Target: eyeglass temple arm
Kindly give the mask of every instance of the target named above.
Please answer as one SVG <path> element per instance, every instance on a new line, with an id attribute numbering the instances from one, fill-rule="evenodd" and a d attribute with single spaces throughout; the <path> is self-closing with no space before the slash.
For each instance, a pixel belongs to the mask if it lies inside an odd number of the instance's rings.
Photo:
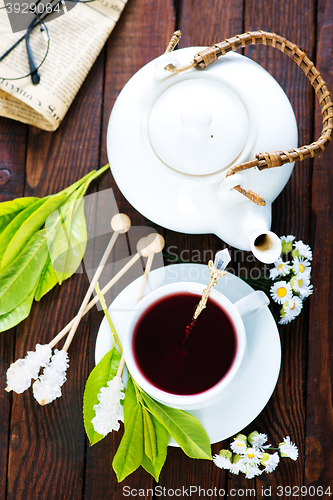
<path id="1" fill-rule="evenodd" d="M 29 29 L 26 31 L 25 38 L 28 61 L 29 62 L 30 74 L 32 82 L 35 85 L 39 84 L 40 80 L 40 75 L 34 59 L 30 45 L 29 37 L 32 30 L 33 29 Z"/>
<path id="2" fill-rule="evenodd" d="M 35 85 L 39 84 L 40 80 L 40 75 L 31 50 L 29 38 L 32 31 L 37 25 L 39 23 L 46 17 L 49 13 L 42 12 L 41 14 L 37 14 L 35 19 L 31 22 L 24 36 L 25 37 L 27 53 L 29 64 L 30 72 L 31 79 L 33 84 Z M 54 11 L 55 7 L 63 1 L 61 0 L 57 0 L 52 7 L 52 11 Z M 36 5 L 42 0 L 37 0 Z M 51 0 L 51 4 L 54 2 Z"/>
<path id="3" fill-rule="evenodd" d="M 40 80 L 40 74 L 39 72 L 33 56 L 30 44 L 30 35 L 34 28 L 39 24 L 41 20 L 41 16 L 37 15 L 31 22 L 27 29 L 27 30 L 24 36 L 26 44 L 27 55 L 28 59 L 31 79 L 33 84 L 35 85 L 39 84 Z M 40 0 L 39 0 L 35 3 L 38 4 Z"/>

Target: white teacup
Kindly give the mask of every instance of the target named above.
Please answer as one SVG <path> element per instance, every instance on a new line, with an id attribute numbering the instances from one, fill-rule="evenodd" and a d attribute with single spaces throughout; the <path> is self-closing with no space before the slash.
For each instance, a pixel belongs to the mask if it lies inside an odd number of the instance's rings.
<path id="1" fill-rule="evenodd" d="M 172 296 L 178 296 L 183 293 L 195 295 L 199 301 L 206 285 L 190 282 L 180 282 L 163 286 L 156 289 L 143 298 L 135 308 L 128 322 L 124 335 L 123 346 L 126 363 L 130 373 L 136 381 L 151 397 L 168 406 L 186 410 L 202 408 L 211 405 L 226 396 L 232 388 L 231 384 L 236 376 L 240 372 L 246 351 L 246 336 L 243 318 L 256 313 L 260 309 L 268 305 L 269 300 L 263 292 L 259 291 L 254 292 L 233 304 L 221 293 L 214 288 L 209 297 L 228 319 L 232 327 L 235 338 L 235 351 L 230 365 L 225 374 L 212 386 L 203 391 L 192 394 L 179 394 L 161 389 L 148 378 L 140 366 L 135 351 L 135 338 L 138 326 L 145 315 L 164 300 Z M 201 342 L 209 342 L 209 331 L 204 337 Z M 189 310 L 189 324 L 193 311 Z M 156 324 L 156 336 L 160 333 Z M 200 316 L 205 314 L 204 309 Z M 160 321 L 165 320 L 161 316 Z M 186 332 L 184 327 L 184 337 Z M 204 315 L 201 320 L 204 321 Z"/>

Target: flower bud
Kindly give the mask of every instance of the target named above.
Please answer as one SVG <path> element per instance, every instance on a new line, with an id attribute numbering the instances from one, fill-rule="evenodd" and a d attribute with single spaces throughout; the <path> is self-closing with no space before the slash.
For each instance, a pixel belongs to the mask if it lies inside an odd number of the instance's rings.
<path id="1" fill-rule="evenodd" d="M 261 461 L 261 464 L 265 466 L 265 462 L 270 458 L 270 454 L 264 452 L 263 454 L 262 452 L 260 463 Z"/>
<path id="2" fill-rule="evenodd" d="M 247 441 L 247 437 L 243 434 L 238 434 L 234 439 L 234 440 L 239 439 L 239 441 L 244 441 L 246 445 Z"/>
<path id="3" fill-rule="evenodd" d="M 292 242 L 292 240 L 288 241 L 287 241 L 284 239 L 283 238 L 281 242 L 282 248 L 282 254 L 287 254 L 292 251 L 293 240 Z"/>
<path id="4" fill-rule="evenodd" d="M 251 444 L 253 444 L 254 440 L 253 438 L 254 438 L 260 434 L 256 431 L 253 431 L 248 437 L 248 442 Z"/>
<path id="5" fill-rule="evenodd" d="M 242 459 L 244 458 L 240 455 L 236 454 L 233 455 L 232 463 L 235 464 L 241 459 Z"/>
<path id="6" fill-rule="evenodd" d="M 219 454 L 221 457 L 230 458 L 232 457 L 232 455 L 231 451 L 226 449 L 221 449 L 223 450 L 220 450 Z"/>

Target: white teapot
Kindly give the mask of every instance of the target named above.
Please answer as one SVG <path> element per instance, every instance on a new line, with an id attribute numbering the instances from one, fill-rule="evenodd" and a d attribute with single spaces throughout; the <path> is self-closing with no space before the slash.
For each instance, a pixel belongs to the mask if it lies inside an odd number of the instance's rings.
<path id="1" fill-rule="evenodd" d="M 313 156 L 325 148 L 331 139 L 333 124 L 333 105 L 325 83 L 314 65 L 296 45 L 273 33 L 258 31 L 239 35 L 208 48 L 192 47 L 171 52 L 180 38 L 180 32 L 175 33 L 165 54 L 147 64 L 132 77 L 122 90 L 111 113 L 107 137 L 107 147 L 110 166 L 115 180 L 123 194 L 138 211 L 157 224 L 176 231 L 188 233 L 214 233 L 229 245 L 244 250 L 251 250 L 258 259 L 267 263 L 275 262 L 281 252 L 280 240 L 271 230 L 271 204 L 285 186 L 292 172 L 294 161 Z M 292 58 L 308 76 L 318 95 L 323 114 L 323 131 L 319 141 L 297 149 L 298 136 L 295 117 L 289 100 L 279 85 L 261 66 L 244 56 L 230 52 L 238 48 L 254 43 L 260 43 L 278 48 Z"/>

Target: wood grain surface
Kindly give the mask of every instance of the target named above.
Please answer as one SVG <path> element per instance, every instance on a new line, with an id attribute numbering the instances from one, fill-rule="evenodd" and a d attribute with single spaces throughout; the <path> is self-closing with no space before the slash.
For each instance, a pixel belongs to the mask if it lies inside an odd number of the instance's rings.
<path id="1" fill-rule="evenodd" d="M 331 0 L 296 0 L 283 2 L 275 0 L 129 0 L 125 10 L 58 130 L 52 134 L 0 117 L 0 202 L 23 196 L 42 196 L 57 192 L 92 170 L 107 164 L 106 137 L 108 120 L 117 96 L 130 77 L 148 62 L 163 53 L 174 29 L 183 31 L 180 47 L 210 45 L 246 31 L 261 29 L 278 33 L 300 46 L 315 63 L 331 91 L 333 87 L 333 4 Z M 274 204 L 272 229 L 278 234 L 291 234 L 311 245 L 314 254 L 312 279 L 314 294 L 306 302 L 302 314 L 289 325 L 279 327 L 282 349 L 282 365 L 276 389 L 263 411 L 244 431 L 257 430 L 268 434 L 270 442 L 277 444 L 287 435 L 298 445 L 300 455 L 298 461 L 282 460 L 275 472 L 250 480 L 223 471 L 208 461 L 189 459 L 180 449 L 170 448 L 158 485 L 172 496 L 167 490 L 195 486 L 207 489 L 225 490 L 226 496 L 245 497 L 253 489 L 252 498 L 291 498 L 284 489 L 289 486 L 302 498 L 330 498 L 333 493 L 333 406 L 332 402 L 333 340 L 331 329 L 333 315 L 331 289 L 333 202 L 333 145 L 314 159 L 297 164 L 289 182 Z M 85 382 L 94 365 L 95 341 L 103 313 L 95 308 L 82 321 L 70 349 L 70 366 L 62 397 L 49 405 L 40 408 L 30 391 L 18 395 L 0 390 L 0 500 L 69 500 L 124 499 L 124 486 L 134 490 L 145 490 L 144 498 L 158 498 L 154 480 L 141 468 L 118 485 L 112 466 L 112 460 L 122 435 L 122 430 L 108 435 L 103 441 L 90 448 L 83 427 L 82 405 Z M 47 343 L 72 318 L 79 307 L 89 283 L 86 273 L 77 273 L 60 287 L 56 287 L 39 302 L 34 304 L 29 318 L 12 330 L 1 334 L 0 349 L 0 375 L 2 388 L 6 386 L 5 375 L 9 364 L 39 343 Z M 262 65 L 280 84 L 291 101 L 297 119 L 300 145 L 311 143 L 321 132 L 321 113 L 311 86 L 301 70 L 284 55 L 270 47 L 252 46 L 245 49 L 244 54 Z M 89 188 L 89 193 L 112 189 L 120 212 L 128 213 L 134 226 L 154 228 L 164 236 L 166 243 L 165 251 L 189 261 L 207 263 L 208 250 L 214 253 L 224 245 L 215 235 L 188 235 L 161 228 L 138 213 L 121 194 L 109 171 Z M 237 253 L 233 263 L 235 274 L 245 273 L 253 264 Z M 114 261 L 123 256 L 130 242 L 124 237 L 117 242 L 113 256 Z M 265 375 L 258 366 L 252 381 L 252 391 L 258 391 Z M 228 446 L 228 440 L 212 446 L 213 454 Z M 102 239 L 91 250 L 97 260 Z M 126 285 L 123 281 L 113 290 L 115 295 Z M 87 221 L 92 223 L 93 213 L 88 211 Z M 165 265 L 170 264 L 174 258 L 166 256 Z M 332 493 L 321 495 L 319 487 Z M 240 400 L 239 411 L 247 412 Z M 275 118 L 267 116 L 267 124 Z M 112 265 L 107 272 L 113 275 Z M 140 262 L 136 272 L 142 271 Z"/>

